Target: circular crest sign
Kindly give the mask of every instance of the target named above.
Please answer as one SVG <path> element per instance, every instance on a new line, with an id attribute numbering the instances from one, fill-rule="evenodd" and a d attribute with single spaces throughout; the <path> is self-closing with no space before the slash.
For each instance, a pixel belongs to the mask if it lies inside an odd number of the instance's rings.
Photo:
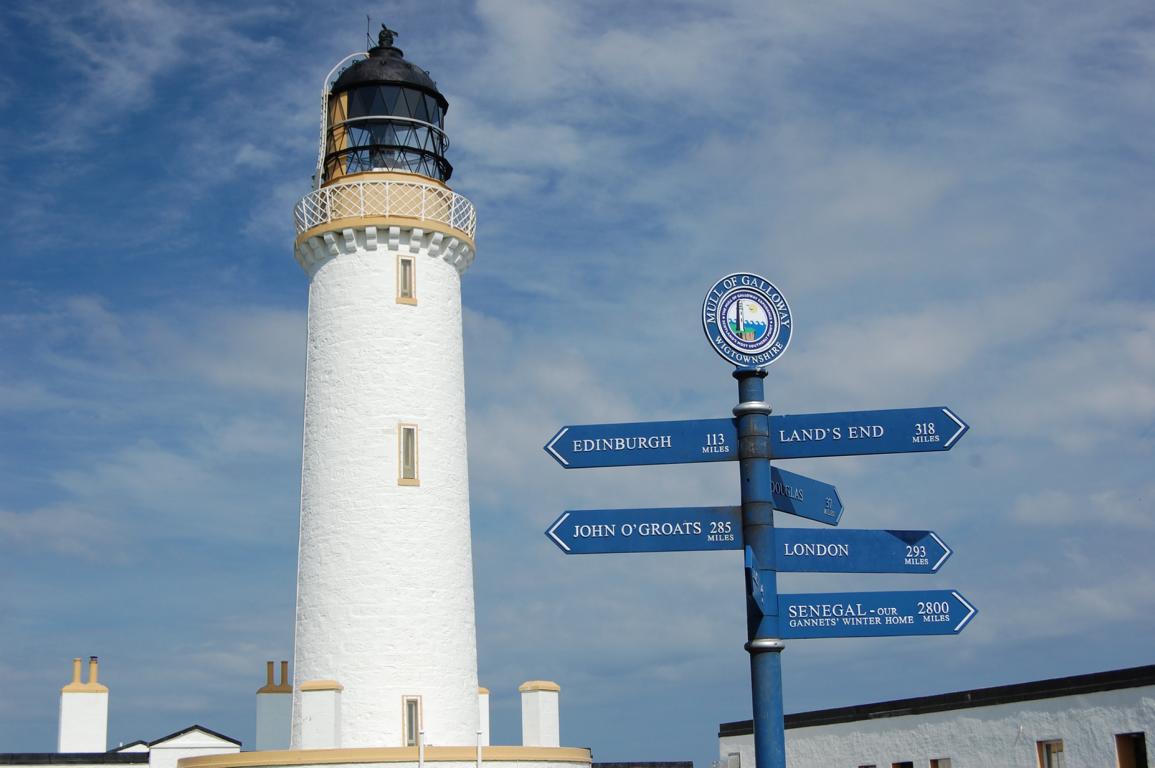
<path id="1" fill-rule="evenodd" d="M 718 354 L 738 367 L 749 368 L 762 368 L 775 361 L 787 349 L 792 331 L 792 318 L 789 306 L 781 292 L 771 283 L 758 275 L 750 273 L 733 273 L 722 278 L 710 289 L 705 298 L 702 312 L 704 329 L 707 337 Z"/>

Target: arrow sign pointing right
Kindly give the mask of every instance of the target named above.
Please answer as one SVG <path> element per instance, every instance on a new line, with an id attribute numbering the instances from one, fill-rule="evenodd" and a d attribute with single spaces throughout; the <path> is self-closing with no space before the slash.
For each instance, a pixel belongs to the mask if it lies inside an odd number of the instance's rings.
<path id="1" fill-rule="evenodd" d="M 977 609 L 954 590 L 934 590 L 930 591 L 806 594 L 779 595 L 780 634 L 783 639 L 899 636 L 912 635 L 952 635 L 960 633 L 977 613 Z"/>
<path id="2" fill-rule="evenodd" d="M 771 458 L 780 459 L 937 451 L 946 451 L 953 447 L 970 427 L 945 406 L 901 409 L 770 416 Z"/>
<path id="3" fill-rule="evenodd" d="M 836 530 L 778 528 L 775 532 L 775 569 L 782 572 L 893 573 L 934 574 L 953 552 L 938 535 L 930 531 L 874 530 L 840 529 Z"/>
<path id="4" fill-rule="evenodd" d="M 844 510 L 835 486 L 771 466 L 771 485 L 774 509 L 825 524 L 837 526 Z"/>

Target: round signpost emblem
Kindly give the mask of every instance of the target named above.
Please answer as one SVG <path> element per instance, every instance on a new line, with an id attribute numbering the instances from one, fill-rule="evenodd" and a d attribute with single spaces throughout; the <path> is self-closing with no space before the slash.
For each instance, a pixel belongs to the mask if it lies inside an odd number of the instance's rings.
<path id="1" fill-rule="evenodd" d="M 758 275 L 750 273 L 734 273 L 721 278 L 708 292 L 703 304 L 703 325 L 707 338 L 720 356 L 741 368 L 762 368 L 775 361 L 787 349 L 792 331 L 792 318 L 789 306 L 781 292 L 771 283 Z"/>

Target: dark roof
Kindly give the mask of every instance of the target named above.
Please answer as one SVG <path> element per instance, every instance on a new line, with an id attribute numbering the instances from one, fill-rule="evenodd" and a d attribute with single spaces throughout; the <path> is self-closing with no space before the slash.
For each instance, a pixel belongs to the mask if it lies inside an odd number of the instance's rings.
<path id="1" fill-rule="evenodd" d="M 148 747 L 148 742 L 141 740 L 137 740 L 126 744 L 123 744 L 113 749 L 107 750 L 113 753 L 118 752 L 122 752 L 138 745 Z"/>
<path id="2" fill-rule="evenodd" d="M 150 747 L 175 738 L 196 730 L 206 733 L 237 745 L 241 746 L 242 742 L 202 726 L 194 724 L 176 732 L 172 733 L 149 742 Z"/>
<path id="3" fill-rule="evenodd" d="M 149 760 L 149 752 L 126 753 L 110 752 L 100 752 L 96 753 L 0 753 L 0 765 L 70 765 L 93 764 L 117 765 L 134 764 L 147 764 Z"/>
<path id="4" fill-rule="evenodd" d="M 1151 685 L 1155 685 L 1155 664 L 1139 667 L 935 695 L 785 715 L 785 729 L 827 725 L 888 717 L 906 716 L 1077 695 Z M 753 733 L 752 720 L 719 724 L 719 737 L 746 735 Z"/>
<path id="5" fill-rule="evenodd" d="M 434 96 L 445 111 L 448 107 L 448 103 L 427 71 L 404 59 L 402 50 L 392 46 L 375 46 L 368 51 L 368 57 L 355 63 L 343 72 L 332 85 L 330 92 L 336 94 L 361 85 L 388 84 L 412 87 Z"/>
<path id="6" fill-rule="evenodd" d="M 681 761 L 665 762 L 659 761 L 657 762 L 595 762 L 591 763 L 591 768 L 693 768 L 693 761 Z"/>

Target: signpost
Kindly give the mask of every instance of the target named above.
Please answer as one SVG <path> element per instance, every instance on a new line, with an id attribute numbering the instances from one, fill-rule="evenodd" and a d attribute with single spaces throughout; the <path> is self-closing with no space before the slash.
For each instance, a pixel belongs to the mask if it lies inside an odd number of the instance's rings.
<path id="1" fill-rule="evenodd" d="M 947 407 L 916 408 L 770 416 L 770 458 L 781 459 L 939 451 L 950 450 L 970 427 Z M 737 418 L 564 426 L 544 448 L 563 468 L 583 468 L 730 461 L 739 459 Z"/>
<path id="2" fill-rule="evenodd" d="M 857 411 L 779 416 L 771 418 L 773 454 L 774 459 L 938 451 L 949 450 L 967 430 L 968 426 L 946 407 L 930 407 L 889 410 Z"/>
<path id="3" fill-rule="evenodd" d="M 580 468 L 651 465 L 735 460 L 738 456 L 737 433 L 733 419 L 707 419 L 701 420 L 582 425 L 565 426 L 545 446 L 546 451 L 565 468 Z"/>
<path id="4" fill-rule="evenodd" d="M 842 517 L 843 507 L 835 486 L 808 478 L 802 475 L 771 467 L 770 474 L 773 509 L 836 527 Z"/>
<path id="5" fill-rule="evenodd" d="M 956 591 L 946 590 L 917 591 L 808 594 L 784 594 L 778 596 L 778 611 L 781 618 L 781 636 L 788 639 L 901 636 L 916 635 L 958 635 L 978 611 Z"/>
<path id="6" fill-rule="evenodd" d="M 741 511 L 738 506 L 639 509 L 573 510 L 564 512 L 546 531 L 546 535 L 566 554 L 633 553 L 741 549 Z"/>
<path id="7" fill-rule="evenodd" d="M 946 406 L 773 416 L 764 396 L 765 367 L 779 358 L 793 338 L 792 312 L 782 293 L 771 282 L 749 272 L 724 276 L 708 291 L 702 307 L 702 326 L 715 352 L 734 365 L 740 395 L 734 418 L 564 426 L 543 448 L 566 469 L 729 461 L 739 462 L 741 506 L 582 510 L 565 511 L 545 533 L 566 554 L 744 549 L 748 636 L 745 650 L 750 654 L 756 768 L 786 768 L 780 656 L 786 639 L 959 634 L 978 611 L 955 590 L 780 595 L 776 589 L 778 572 L 821 572 L 935 574 L 953 552 L 935 532 L 774 528 L 774 509 L 835 527 L 842 517 L 843 505 L 834 486 L 770 466 L 770 460 L 951 450 L 970 427 Z"/>
<path id="8" fill-rule="evenodd" d="M 953 552 L 933 531 L 855 530 L 778 529 L 774 565 L 778 572 L 894 573 L 925 574 L 935 573 Z"/>

